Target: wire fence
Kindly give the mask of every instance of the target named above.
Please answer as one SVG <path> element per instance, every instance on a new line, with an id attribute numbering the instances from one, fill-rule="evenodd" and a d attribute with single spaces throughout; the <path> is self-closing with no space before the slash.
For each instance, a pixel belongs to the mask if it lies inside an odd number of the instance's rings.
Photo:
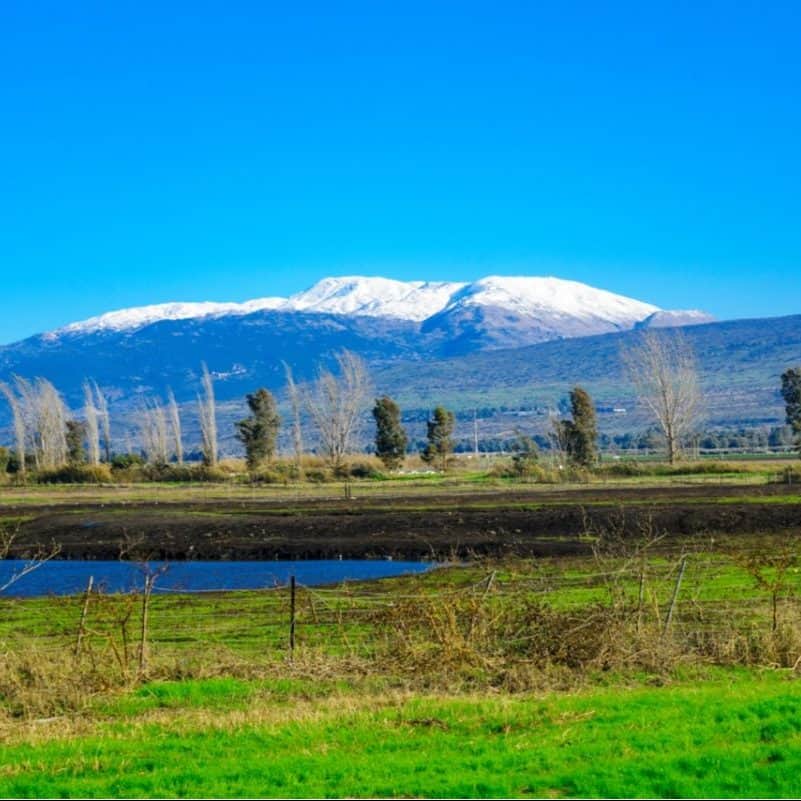
<path id="1" fill-rule="evenodd" d="M 674 551 L 646 557 L 636 554 L 601 557 L 583 565 L 543 560 L 490 565 L 379 582 L 345 583 L 337 586 L 311 587 L 292 580 L 290 585 L 267 590 L 193 593 L 159 589 L 157 574 L 137 593 L 109 594 L 91 583 L 83 594 L 66 597 L 0 600 L 0 648 L 7 654 L 35 650 L 99 663 L 108 658 L 126 672 L 144 672 L 155 663 L 198 665 L 234 660 L 254 665 L 292 659 L 299 653 L 315 652 L 332 657 L 372 658 L 391 655 L 400 638 L 414 635 L 416 642 L 442 645 L 443 625 L 467 642 L 481 625 L 483 632 L 504 619 L 504 648 L 523 647 L 546 616 L 560 613 L 573 627 L 550 636 L 570 640 L 576 627 L 617 616 L 636 627 L 646 623 L 666 637 L 700 639 L 737 633 L 770 632 L 788 621 L 801 626 L 801 577 L 797 553 L 755 546 L 732 556 Z"/>

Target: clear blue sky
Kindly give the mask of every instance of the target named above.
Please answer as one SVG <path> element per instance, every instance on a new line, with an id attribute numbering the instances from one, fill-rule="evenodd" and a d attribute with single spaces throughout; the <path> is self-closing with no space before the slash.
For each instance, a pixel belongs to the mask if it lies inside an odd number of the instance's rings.
<path id="1" fill-rule="evenodd" d="M 235 300 L 297 291 L 328 274 L 366 273 L 402 278 L 471 279 L 490 273 L 557 274 L 670 307 L 704 307 L 723 318 L 801 313 L 801 2 L 542 3 L 348 2 L 74 2 L 41 3 L 31 0 L 0 5 L 0 175 L 1 343 L 118 307 L 173 300 Z"/>

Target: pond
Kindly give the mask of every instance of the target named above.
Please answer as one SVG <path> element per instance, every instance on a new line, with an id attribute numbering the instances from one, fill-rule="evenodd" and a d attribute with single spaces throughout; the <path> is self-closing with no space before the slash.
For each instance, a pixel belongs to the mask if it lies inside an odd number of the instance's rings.
<path id="1" fill-rule="evenodd" d="M 146 566 L 139 563 L 114 561 L 51 560 L 13 583 L 2 595 L 22 597 L 75 594 L 84 591 L 91 575 L 96 589 L 111 593 L 136 591 L 143 588 L 146 572 L 159 572 L 154 585 L 154 592 L 193 592 L 262 589 L 286 585 L 294 574 L 298 583 L 310 586 L 337 583 L 348 580 L 369 580 L 423 572 L 434 567 L 431 562 L 375 560 L 236 561 L 149 562 Z M 20 572 L 27 563 L 17 560 L 1 560 L 0 565 L 0 587 L 4 586 L 12 576 Z"/>

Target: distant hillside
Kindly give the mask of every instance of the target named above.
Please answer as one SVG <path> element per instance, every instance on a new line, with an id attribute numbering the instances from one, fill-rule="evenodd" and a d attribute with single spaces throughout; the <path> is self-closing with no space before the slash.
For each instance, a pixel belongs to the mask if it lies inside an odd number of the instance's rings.
<path id="1" fill-rule="evenodd" d="M 171 386 L 179 400 L 188 403 L 187 433 L 190 437 L 201 362 L 205 361 L 214 375 L 222 417 L 220 429 L 230 439 L 233 421 L 241 415 L 244 394 L 262 385 L 280 393 L 284 385 L 283 360 L 292 365 L 300 382 L 312 378 L 319 362 L 329 363 L 334 352 L 345 347 L 360 353 L 369 363 L 376 391 L 396 396 L 409 416 L 419 421 L 415 436 L 422 435 L 422 419 L 433 404 L 445 403 L 469 418 L 474 408 L 481 410 L 483 434 L 511 433 L 520 423 L 530 428 L 545 424 L 547 409 L 556 406 L 574 384 L 580 383 L 592 393 L 600 409 L 602 431 L 633 431 L 646 423 L 621 372 L 620 354 L 640 333 L 633 331 L 558 340 L 522 347 L 451 354 L 456 339 L 441 330 L 424 333 L 415 321 L 373 317 L 263 310 L 251 314 L 153 322 L 136 332 L 112 330 L 40 336 L 0 349 L 0 381 L 14 374 L 49 377 L 64 393 L 69 404 L 76 409 L 81 405 L 81 384 L 86 377 L 96 378 L 113 401 L 116 418 L 121 421 L 148 396 L 162 396 Z M 801 315 L 785 317 L 691 325 L 682 329 L 696 352 L 704 387 L 707 425 L 729 426 L 782 423 L 783 409 L 778 390 L 780 373 L 788 366 L 801 363 Z M 0 402 L 0 426 L 8 422 L 8 409 Z"/>
<path id="2" fill-rule="evenodd" d="M 458 408 L 555 404 L 576 382 L 586 386 L 601 405 L 634 408 L 634 398 L 621 370 L 620 353 L 639 335 L 636 331 L 553 341 L 527 347 L 478 353 L 444 360 L 427 360 L 420 364 L 383 366 L 375 371 L 376 383 L 394 391 L 403 405 L 427 407 L 443 399 Z M 801 364 L 801 314 L 785 317 L 721 322 L 685 327 L 682 331 L 695 351 L 704 388 L 708 422 L 728 425 L 767 421 L 782 422 L 783 410 L 779 389 L 781 372 L 790 365 Z"/>

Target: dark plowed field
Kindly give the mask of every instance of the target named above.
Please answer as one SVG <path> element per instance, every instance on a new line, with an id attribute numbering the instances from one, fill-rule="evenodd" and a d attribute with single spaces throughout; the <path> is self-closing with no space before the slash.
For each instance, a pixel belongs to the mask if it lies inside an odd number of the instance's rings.
<path id="1" fill-rule="evenodd" d="M 54 541 L 60 545 L 63 558 L 108 559 L 127 558 L 200 559 L 276 559 L 392 556 L 396 558 L 437 558 L 473 555 L 555 555 L 586 552 L 591 548 L 584 532 L 610 527 L 635 537 L 645 524 L 673 539 L 711 535 L 758 535 L 795 531 L 801 533 L 801 505 L 791 488 L 776 486 L 754 487 L 709 485 L 651 488 L 592 487 L 566 490 L 506 491 L 344 499 L 223 501 L 140 503 L 68 504 L 33 507 L 0 506 L 0 519 L 24 517 L 11 555 L 22 556 Z"/>

